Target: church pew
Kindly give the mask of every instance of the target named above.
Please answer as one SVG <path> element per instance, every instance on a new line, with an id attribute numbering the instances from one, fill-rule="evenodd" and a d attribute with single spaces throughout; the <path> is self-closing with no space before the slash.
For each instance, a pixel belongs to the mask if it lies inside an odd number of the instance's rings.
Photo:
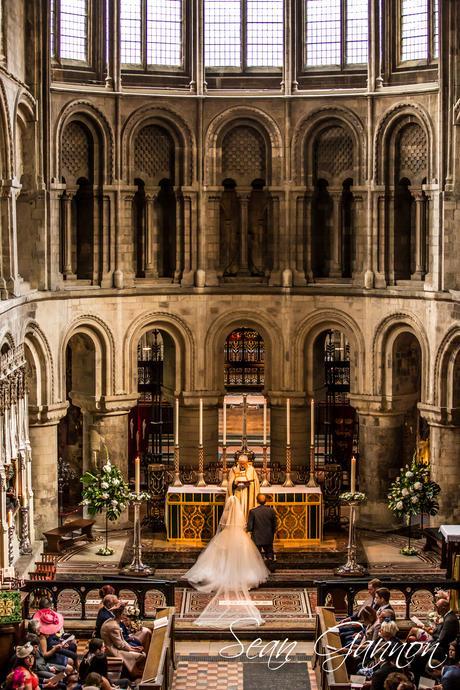
<path id="1" fill-rule="evenodd" d="M 168 690 L 172 687 L 173 675 L 173 670 L 175 666 L 174 633 L 174 607 L 169 607 L 157 612 L 156 620 L 167 618 L 167 625 L 152 631 L 152 637 L 148 653 L 142 678 L 139 684 L 139 690 Z"/>
<path id="2" fill-rule="evenodd" d="M 314 653 L 312 660 L 312 665 L 316 673 L 319 688 L 322 690 L 350 690 L 351 684 L 346 666 L 341 655 L 334 652 L 332 658 L 328 657 L 333 653 L 327 648 L 340 649 L 342 646 L 339 633 L 330 630 L 336 626 L 338 622 L 334 610 L 328 607 L 317 607 L 316 626 L 316 640 L 322 639 L 317 644 L 319 654 Z M 321 654 L 328 655 L 323 657 Z"/>

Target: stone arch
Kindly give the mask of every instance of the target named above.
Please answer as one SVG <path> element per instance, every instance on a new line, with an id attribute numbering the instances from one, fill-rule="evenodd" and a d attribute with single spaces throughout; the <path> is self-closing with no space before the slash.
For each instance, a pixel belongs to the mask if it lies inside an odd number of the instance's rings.
<path id="1" fill-rule="evenodd" d="M 136 318 L 128 328 L 124 338 L 123 350 L 124 354 L 123 380 L 124 388 L 128 393 L 135 395 L 137 391 L 137 345 L 142 335 L 154 329 L 158 329 L 168 335 L 174 345 L 175 357 L 175 382 L 174 386 L 176 395 L 185 391 L 193 390 L 194 380 L 195 346 L 192 334 L 188 326 L 177 317 L 171 314 L 160 312 L 147 312 Z"/>
<path id="2" fill-rule="evenodd" d="M 111 127 L 107 119 L 103 113 L 90 103 L 85 101 L 74 101 L 63 108 L 58 118 L 55 134 L 55 144 L 54 177 L 62 176 L 61 167 L 62 144 L 64 129 L 72 122 L 81 122 L 88 128 L 92 135 L 95 148 L 97 147 L 97 174 L 95 170 L 95 179 L 102 184 L 110 184 L 114 176 L 113 162 L 114 156 L 114 139 Z"/>
<path id="3" fill-rule="evenodd" d="M 231 313 L 224 314 L 216 318 L 208 327 L 205 339 L 204 348 L 205 361 L 211 364 L 207 367 L 205 385 L 207 390 L 214 390 L 224 393 L 224 345 L 226 337 L 234 330 L 241 327 L 249 327 L 254 329 L 264 338 L 265 356 L 265 390 L 283 390 L 285 375 L 283 363 L 285 348 L 283 337 L 281 332 L 268 315 L 255 314 L 248 310 L 238 310 Z"/>
<path id="4" fill-rule="evenodd" d="M 2 351 L 5 347 L 9 350 L 10 349 L 14 349 L 15 345 L 15 341 L 11 332 L 7 330 L 2 335 L 0 332 L 0 351 Z"/>
<path id="5" fill-rule="evenodd" d="M 155 108 L 145 106 L 131 114 L 124 126 L 121 137 L 122 167 L 129 183 L 133 184 L 135 175 L 134 154 L 134 143 L 137 136 L 144 127 L 151 126 L 160 127 L 166 131 L 174 143 L 175 157 L 175 184 L 186 185 L 192 185 L 196 166 L 194 156 L 196 145 L 194 137 L 189 127 L 177 113 L 165 108 Z"/>
<path id="6" fill-rule="evenodd" d="M 372 346 L 373 368 L 372 373 L 373 393 L 391 401 L 393 388 L 393 371 L 392 360 L 393 346 L 398 336 L 406 332 L 411 333 L 416 339 L 420 347 L 421 355 L 421 377 L 420 386 L 421 402 L 425 402 L 428 398 L 430 363 L 430 352 L 428 339 L 422 324 L 415 316 L 403 313 L 389 315 L 377 325 Z"/>
<path id="7" fill-rule="evenodd" d="M 258 108 L 245 106 L 236 106 L 228 109 L 216 116 L 209 125 L 205 138 L 205 164 L 204 168 L 205 184 L 216 186 L 221 184 L 222 160 L 222 142 L 226 134 L 232 129 L 240 125 L 244 125 L 254 128 L 263 138 L 266 143 L 267 185 L 280 185 L 282 177 L 282 160 L 283 148 L 281 132 L 275 121 L 263 111 Z"/>
<path id="8" fill-rule="evenodd" d="M 38 407 L 50 405 L 54 402 L 54 379 L 53 360 L 51 350 L 46 337 L 36 322 L 30 321 L 25 324 L 23 331 L 23 339 L 25 350 L 26 360 L 31 371 L 29 375 L 32 377 L 35 388 L 35 391 L 29 383 L 29 405 Z"/>
<path id="9" fill-rule="evenodd" d="M 454 326 L 448 332 L 443 339 L 437 351 L 436 356 L 434 370 L 434 381 L 433 404 L 441 408 L 442 414 L 447 416 L 448 420 L 460 424 L 460 380 L 456 381 L 460 373 L 460 327 Z M 459 389 L 456 393 L 456 389 L 457 383 Z"/>
<path id="10" fill-rule="evenodd" d="M 366 357 L 365 342 L 360 326 L 350 315 L 341 311 L 328 309 L 314 312 L 301 322 L 298 326 L 294 342 L 294 355 L 295 361 L 294 382 L 297 390 L 306 390 L 307 394 L 313 398 L 313 375 L 314 345 L 318 336 L 325 331 L 332 329 L 342 331 L 350 343 L 352 359 L 351 364 L 351 378 L 350 383 L 351 393 L 360 393 L 364 391 L 366 376 Z"/>
<path id="11" fill-rule="evenodd" d="M 34 109 L 28 99 L 24 98 L 18 98 L 15 109 L 14 131 L 15 151 L 15 171 L 16 177 L 21 183 L 22 187 L 29 190 L 36 187 L 36 144 L 35 140 L 36 128 L 36 118 Z M 27 146 L 28 155 L 25 156 L 23 150 L 18 151 L 18 146 L 23 147 Z M 18 171 L 18 159 L 21 158 L 22 169 Z"/>
<path id="12" fill-rule="evenodd" d="M 13 168 L 14 160 L 14 142 L 7 97 L 2 79 L 0 81 L 0 174 L 3 179 L 9 179 L 13 178 L 14 172 Z"/>
<path id="13" fill-rule="evenodd" d="M 322 132 L 332 127 L 340 127 L 351 137 L 353 144 L 353 178 L 355 186 L 361 184 L 366 177 L 366 138 L 362 122 L 353 111 L 345 108 L 331 107 L 324 107 L 312 113 L 298 123 L 293 134 L 291 145 L 291 157 L 293 164 L 293 179 L 295 184 L 305 186 L 312 186 L 313 182 L 314 143 Z"/>
<path id="14" fill-rule="evenodd" d="M 389 168 L 386 153 L 392 149 L 391 143 L 395 133 L 408 124 L 415 124 L 421 127 L 426 137 L 427 159 L 427 182 L 431 181 L 435 168 L 434 132 L 432 123 L 427 113 L 421 106 L 407 103 L 400 103 L 389 109 L 382 117 L 376 127 L 374 142 L 374 166 L 373 175 L 375 184 L 384 184 L 387 178 Z"/>
<path id="15" fill-rule="evenodd" d="M 113 395 L 116 389 L 115 382 L 115 346 L 113 334 L 108 326 L 99 318 L 93 315 L 84 315 L 75 320 L 68 328 L 62 338 L 59 351 L 58 372 L 59 399 L 64 401 L 66 388 L 65 374 L 66 349 L 72 336 L 80 334 L 89 341 L 94 349 L 94 355 L 95 359 L 94 368 L 95 379 L 94 384 L 94 397 L 97 405 L 102 396 Z"/>

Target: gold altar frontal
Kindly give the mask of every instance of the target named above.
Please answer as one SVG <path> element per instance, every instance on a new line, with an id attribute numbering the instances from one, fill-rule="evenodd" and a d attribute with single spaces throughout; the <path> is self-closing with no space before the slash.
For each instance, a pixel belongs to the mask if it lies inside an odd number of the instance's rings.
<path id="1" fill-rule="evenodd" d="M 223 509 L 227 495 L 225 488 L 213 485 L 198 487 L 191 485 L 185 485 L 181 487 L 169 487 L 166 498 L 166 524 L 168 541 L 183 545 L 204 546 L 215 534 Z M 277 513 L 278 526 L 275 538 L 275 545 L 286 548 L 317 546 L 321 544 L 323 533 L 323 506 L 322 493 L 319 487 L 309 487 L 302 485 L 287 487 L 277 485 L 261 488 L 261 492 L 267 495 L 267 504 L 272 505 Z"/>

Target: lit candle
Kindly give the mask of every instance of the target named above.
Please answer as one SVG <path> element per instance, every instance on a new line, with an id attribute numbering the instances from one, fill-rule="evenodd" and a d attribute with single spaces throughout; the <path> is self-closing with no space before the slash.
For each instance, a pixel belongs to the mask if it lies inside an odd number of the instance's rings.
<path id="1" fill-rule="evenodd" d="M 286 417 L 287 431 L 286 442 L 287 446 L 290 446 L 290 398 L 287 398 L 286 405 Z"/>
<path id="2" fill-rule="evenodd" d="M 314 417 L 315 413 L 314 404 L 314 400 L 312 397 L 311 404 L 311 421 L 310 426 L 311 424 L 311 439 L 310 444 L 314 446 Z"/>
<path id="3" fill-rule="evenodd" d="M 136 495 L 140 495 L 140 457 L 136 455 L 135 462 L 135 491 Z"/>
<path id="4" fill-rule="evenodd" d="M 13 515 L 11 510 L 8 510 L 7 516 L 7 520 L 8 528 L 11 528 L 13 523 Z"/>
<path id="5" fill-rule="evenodd" d="M 176 396 L 175 403 L 175 445 L 178 446 L 179 444 L 179 398 L 177 397 Z"/>
<path id="6" fill-rule="evenodd" d="M 199 405 L 199 445 L 202 446 L 203 444 L 203 402 L 202 398 L 200 398 Z"/>
<path id="7" fill-rule="evenodd" d="M 223 406 L 223 446 L 226 446 L 227 436 L 227 424 L 226 405 L 226 401 L 224 397 Z"/>
<path id="8" fill-rule="evenodd" d="M 350 489 L 351 493 L 355 493 L 356 489 L 356 460 L 355 456 L 352 456 L 351 463 L 351 472 Z"/>
<path id="9" fill-rule="evenodd" d="M 265 447 L 267 444 L 267 404 L 265 399 L 264 398 L 263 411 L 263 446 Z"/>

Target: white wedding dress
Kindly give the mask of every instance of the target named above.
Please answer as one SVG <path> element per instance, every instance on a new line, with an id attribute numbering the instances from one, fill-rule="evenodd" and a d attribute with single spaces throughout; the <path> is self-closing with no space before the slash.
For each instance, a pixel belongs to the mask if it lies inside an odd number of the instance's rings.
<path id="1" fill-rule="evenodd" d="M 229 628 L 231 623 L 235 627 L 248 627 L 261 625 L 263 621 L 259 611 L 250 598 L 249 589 L 256 587 L 267 580 L 270 573 L 250 535 L 246 530 L 246 520 L 238 500 L 234 495 L 227 499 L 217 532 L 206 548 L 200 555 L 193 567 L 185 574 L 185 578 L 200 592 L 215 594 L 194 624 L 205 627 Z"/>

